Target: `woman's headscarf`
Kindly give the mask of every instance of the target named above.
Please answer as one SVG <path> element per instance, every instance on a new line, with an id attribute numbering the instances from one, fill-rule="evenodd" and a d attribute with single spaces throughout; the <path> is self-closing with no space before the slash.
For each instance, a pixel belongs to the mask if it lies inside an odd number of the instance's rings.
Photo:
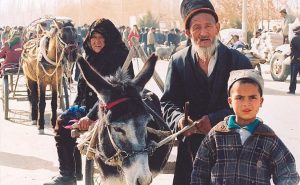
<path id="1" fill-rule="evenodd" d="M 104 37 L 105 41 L 105 46 L 103 49 L 104 51 L 107 50 L 113 46 L 120 45 L 125 45 L 122 40 L 121 37 L 120 33 L 113 23 L 109 20 L 104 18 L 102 18 L 93 22 L 91 26 L 90 27 L 84 42 L 83 43 L 83 47 L 87 55 L 89 55 L 93 53 L 95 54 L 91 47 L 90 42 L 91 37 L 94 32 L 98 32 L 99 33 Z"/>

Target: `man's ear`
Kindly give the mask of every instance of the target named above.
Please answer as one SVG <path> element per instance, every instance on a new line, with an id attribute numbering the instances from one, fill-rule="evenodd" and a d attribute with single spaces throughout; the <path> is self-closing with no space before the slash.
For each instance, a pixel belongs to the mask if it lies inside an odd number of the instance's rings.
<path id="1" fill-rule="evenodd" d="M 219 34 L 220 28 L 220 23 L 218 21 L 216 24 L 217 31 Z"/>
<path id="2" fill-rule="evenodd" d="M 186 37 L 187 35 L 190 39 L 191 38 L 191 34 L 189 29 L 185 30 Z"/>
<path id="3" fill-rule="evenodd" d="M 227 102 L 228 100 L 229 107 L 232 108 L 232 98 L 230 97 L 228 97 Z"/>

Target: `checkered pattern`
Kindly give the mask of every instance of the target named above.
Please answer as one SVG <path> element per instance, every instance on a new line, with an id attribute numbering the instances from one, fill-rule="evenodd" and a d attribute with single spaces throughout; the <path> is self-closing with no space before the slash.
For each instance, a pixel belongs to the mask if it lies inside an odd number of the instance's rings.
<path id="1" fill-rule="evenodd" d="M 283 143 L 269 127 L 261 123 L 253 134 L 246 141 L 242 146 L 239 134 L 234 131 L 227 128 L 227 121 L 223 121 L 214 127 L 202 142 L 193 165 L 193 171 L 191 177 L 191 184 L 194 185 L 208 185 L 212 184 L 217 185 L 221 184 L 236 185 L 250 185 L 254 184 L 259 185 L 270 185 L 270 180 L 272 176 L 274 184 L 289 185 L 296 185 L 299 181 L 299 174 L 296 172 L 295 159 Z"/>

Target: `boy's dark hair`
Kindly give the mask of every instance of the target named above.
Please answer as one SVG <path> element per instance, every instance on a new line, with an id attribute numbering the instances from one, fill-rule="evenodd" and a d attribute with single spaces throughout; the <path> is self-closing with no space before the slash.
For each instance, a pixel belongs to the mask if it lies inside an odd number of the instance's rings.
<path id="1" fill-rule="evenodd" d="M 236 81 L 232 84 L 231 85 L 228 90 L 228 96 L 230 96 L 232 86 L 236 83 L 243 84 L 252 84 L 256 86 L 257 86 L 257 87 L 259 91 L 261 97 L 263 95 L 263 91 L 260 86 L 257 82 L 257 81 L 254 80 L 249 78 L 242 78 Z"/>

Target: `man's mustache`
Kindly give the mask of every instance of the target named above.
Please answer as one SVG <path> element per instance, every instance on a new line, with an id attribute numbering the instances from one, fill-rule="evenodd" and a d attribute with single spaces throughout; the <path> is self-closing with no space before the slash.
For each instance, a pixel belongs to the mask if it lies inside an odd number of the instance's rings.
<path id="1" fill-rule="evenodd" d="M 198 39 L 199 40 L 201 41 L 202 40 L 212 40 L 208 37 L 203 36 Z"/>

